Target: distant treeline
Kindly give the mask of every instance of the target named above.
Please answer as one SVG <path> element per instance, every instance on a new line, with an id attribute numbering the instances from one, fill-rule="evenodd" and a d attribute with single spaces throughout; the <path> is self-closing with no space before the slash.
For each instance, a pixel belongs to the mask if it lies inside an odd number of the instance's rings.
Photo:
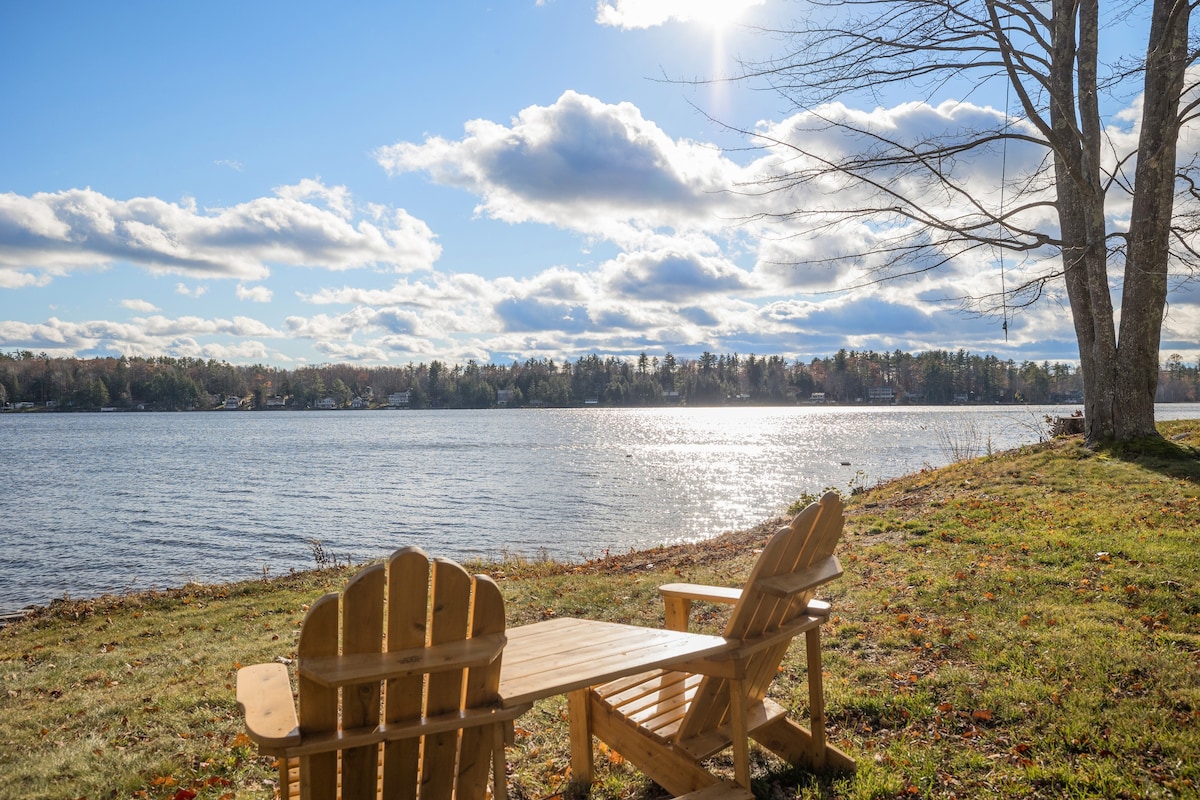
<path id="1" fill-rule="evenodd" d="M 507 365 L 479 364 L 452 365 L 435 360 L 428 364 L 369 367 L 345 364 L 286 369 L 261 365 L 245 366 L 192 358 L 56 358 L 27 351 L 0 354 L 0 405 L 59 409 L 138 408 L 165 410 L 203 409 L 224 406 L 250 408 L 378 407 L 402 393 L 410 408 L 483 408 L 497 406 L 622 406 L 754 404 L 783 405 L 812 402 L 845 403 L 1042 403 L 1079 402 L 1082 382 L 1075 368 L 1065 363 L 1003 361 L 993 356 L 978 356 L 961 350 L 912 353 L 839 350 L 835 355 L 806 362 L 775 356 L 702 354 L 697 360 L 644 354 L 632 359 L 588 355 L 577 360 L 532 359 Z M 1160 375 L 1160 401 L 1195 401 L 1200 395 L 1200 370 L 1172 354 Z"/>

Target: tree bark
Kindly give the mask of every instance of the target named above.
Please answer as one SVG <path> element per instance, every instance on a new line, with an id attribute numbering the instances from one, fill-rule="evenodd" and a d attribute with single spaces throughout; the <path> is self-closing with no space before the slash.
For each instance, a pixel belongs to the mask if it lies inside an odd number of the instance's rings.
<path id="1" fill-rule="evenodd" d="M 1177 144 L 1180 131 L 1179 105 L 1188 61 L 1188 31 L 1191 5 L 1185 0 L 1155 0 L 1146 62 L 1143 119 L 1140 131 L 1134 193 L 1126 253 L 1119 345 L 1116 361 L 1115 400 L 1112 437 L 1121 440 L 1158 435 L 1154 423 L 1154 399 L 1158 384 L 1161 331 L 1167 292 L 1167 272 L 1175 191 Z"/>
<path id="2" fill-rule="evenodd" d="M 1111 296 L 1108 289 L 1103 189 L 1100 183 L 1100 123 L 1096 104 L 1097 0 L 1054 0 L 1051 36 L 1050 92 L 1053 98 L 1049 110 L 1064 276 L 1080 353 L 1080 365 L 1084 388 L 1086 428 L 1088 440 L 1111 438 L 1114 434 L 1113 411 L 1116 406 L 1116 343 Z M 1079 97 L 1075 92 L 1077 77 Z"/>

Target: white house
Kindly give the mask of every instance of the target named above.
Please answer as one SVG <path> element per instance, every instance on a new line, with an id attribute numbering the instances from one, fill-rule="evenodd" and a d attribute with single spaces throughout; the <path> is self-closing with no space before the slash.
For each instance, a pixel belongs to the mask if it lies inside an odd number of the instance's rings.
<path id="1" fill-rule="evenodd" d="M 889 403 L 894 402 L 895 398 L 895 392 L 893 387 L 889 386 L 876 386 L 868 388 L 868 398 L 870 403 L 878 403 L 882 402 Z"/>
<path id="2" fill-rule="evenodd" d="M 396 392 L 389 395 L 388 400 L 389 406 L 394 407 L 408 407 L 410 403 L 410 398 L 411 392 L 407 391 L 402 392 Z"/>
<path id="3" fill-rule="evenodd" d="M 240 408 L 241 402 L 241 398 L 236 396 L 228 396 L 224 402 L 223 407 L 226 410 L 236 410 Z"/>
<path id="4" fill-rule="evenodd" d="M 338 407 L 334 398 L 330 397 L 325 397 L 318 400 L 315 406 L 317 409 L 328 410 L 336 409 Z"/>

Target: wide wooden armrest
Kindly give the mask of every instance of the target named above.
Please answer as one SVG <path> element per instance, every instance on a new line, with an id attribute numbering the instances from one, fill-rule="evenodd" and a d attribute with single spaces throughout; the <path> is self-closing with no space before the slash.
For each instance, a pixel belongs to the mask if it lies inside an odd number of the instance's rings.
<path id="1" fill-rule="evenodd" d="M 676 669 L 717 677 L 744 679 L 747 659 L 764 650 L 790 642 L 799 635 L 819 628 L 828 617 L 830 606 L 824 601 L 812 600 L 806 612 L 782 626 L 769 632 L 743 640 L 727 639 L 731 646 L 726 652 L 706 656 L 674 665 Z"/>
<path id="2" fill-rule="evenodd" d="M 331 688 L 360 683 L 484 666 L 493 662 L 501 653 L 507 640 L 503 632 L 468 639 L 396 651 L 310 658 L 301 658 L 298 663 L 299 674 L 323 686 Z"/>
<path id="3" fill-rule="evenodd" d="M 742 595 L 742 589 L 682 583 L 672 583 L 658 587 L 664 603 L 665 624 L 669 630 L 684 631 L 688 630 L 688 622 L 692 603 L 697 600 L 725 604 L 735 604 Z"/>
<path id="4" fill-rule="evenodd" d="M 745 640 L 740 647 L 735 650 L 731 651 L 731 658 L 738 659 L 746 658 L 756 653 L 783 643 L 789 642 L 800 634 L 818 627 L 827 619 L 824 615 L 808 613 L 797 618 L 775 630 L 752 639 Z"/>
<path id="5" fill-rule="evenodd" d="M 760 580 L 757 585 L 764 593 L 774 596 L 786 598 L 809 590 L 839 577 L 843 574 L 843 570 L 836 556 L 831 556 L 805 569 L 792 573 L 780 575 Z"/>
<path id="6" fill-rule="evenodd" d="M 704 601 L 716 603 L 735 604 L 742 594 L 742 588 L 720 587 L 696 584 L 672 583 L 659 587 L 660 595 L 664 598 L 676 598 L 693 601 Z"/>
<path id="7" fill-rule="evenodd" d="M 293 696 L 286 666 L 279 663 L 267 663 L 243 667 L 238 670 L 236 682 L 236 701 L 244 716 L 248 735 L 266 751 L 279 750 L 299 743 L 301 739 Z"/>

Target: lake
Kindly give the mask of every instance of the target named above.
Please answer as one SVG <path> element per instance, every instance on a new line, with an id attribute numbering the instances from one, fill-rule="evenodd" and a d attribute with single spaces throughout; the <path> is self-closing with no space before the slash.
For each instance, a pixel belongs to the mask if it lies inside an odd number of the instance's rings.
<path id="1" fill-rule="evenodd" d="M 243 579 L 315 567 L 310 538 L 340 559 L 373 559 L 410 543 L 451 559 L 516 554 L 572 559 L 707 537 L 777 516 L 803 493 L 877 483 L 928 466 L 1038 441 L 1045 433 L 1044 415 L 1070 413 L 1063 407 L 846 407 L 611 409 L 54 414 L 0 414 L 0 614 L 59 598 Z M 1159 419 L 1200 417 L 1200 404 L 1159 405 Z"/>

